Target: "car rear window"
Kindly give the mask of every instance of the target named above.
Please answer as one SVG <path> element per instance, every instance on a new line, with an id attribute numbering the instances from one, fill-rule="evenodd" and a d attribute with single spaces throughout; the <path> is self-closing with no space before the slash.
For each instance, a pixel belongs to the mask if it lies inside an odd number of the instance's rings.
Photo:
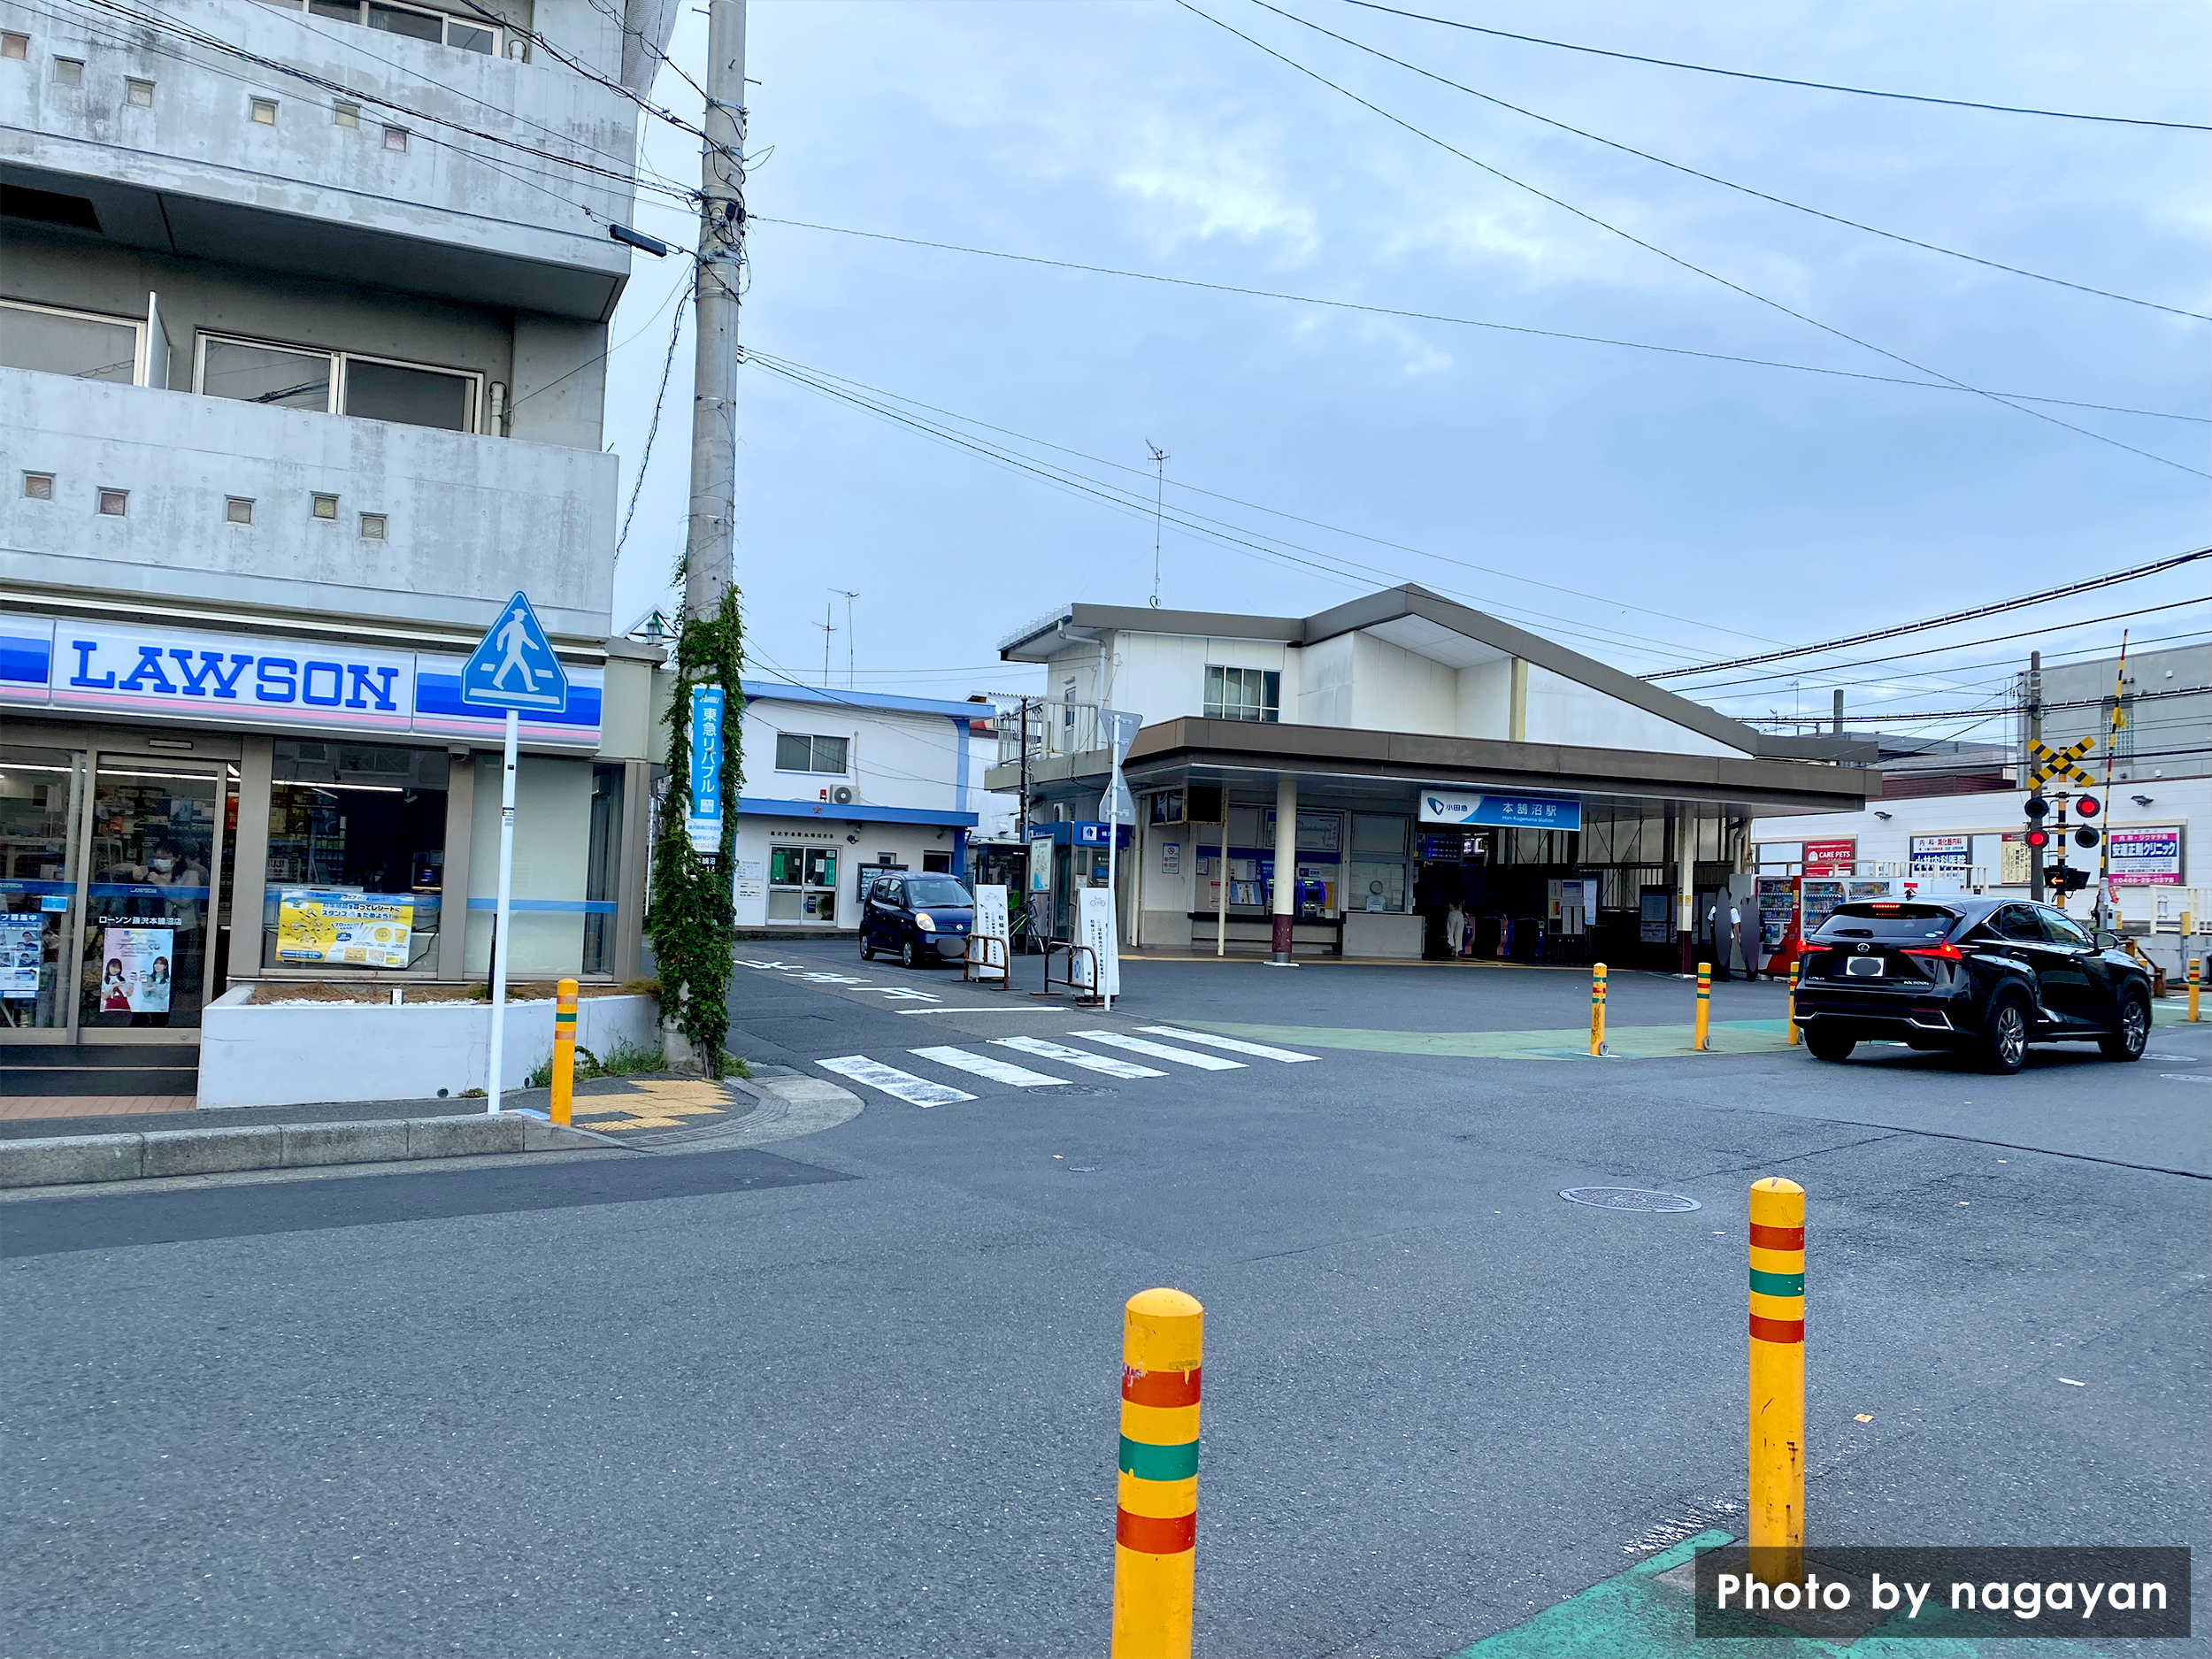
<path id="1" fill-rule="evenodd" d="M 1830 914 L 1814 936 L 1815 942 L 1845 940 L 1903 944 L 1945 939 L 1960 920 L 1959 912 L 1944 906 L 1925 902 L 1864 901 L 1844 903 Z"/>

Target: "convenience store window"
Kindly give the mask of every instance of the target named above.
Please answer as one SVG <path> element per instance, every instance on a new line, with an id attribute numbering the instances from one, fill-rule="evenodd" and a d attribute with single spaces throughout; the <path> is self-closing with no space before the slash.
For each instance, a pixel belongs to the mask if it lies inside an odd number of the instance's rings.
<path id="1" fill-rule="evenodd" d="M 274 745 L 261 960 L 264 968 L 400 970 L 433 966 L 441 927 L 449 769 L 445 751 L 350 743 L 281 741 Z"/>

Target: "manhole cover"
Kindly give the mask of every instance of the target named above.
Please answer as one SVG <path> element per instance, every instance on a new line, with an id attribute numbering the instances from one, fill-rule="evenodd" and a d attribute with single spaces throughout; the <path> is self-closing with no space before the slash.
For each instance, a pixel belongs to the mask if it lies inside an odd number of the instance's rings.
<path id="1" fill-rule="evenodd" d="M 1110 1095 L 1115 1092 L 1110 1088 L 1091 1085 L 1070 1083 L 1057 1086 L 1033 1087 L 1025 1091 L 1026 1095 L 1054 1097 L 1096 1097 Z"/>
<path id="2" fill-rule="evenodd" d="M 1568 1201 L 1585 1205 L 1617 1210 L 1644 1212 L 1683 1212 L 1701 1210 L 1701 1202 L 1686 1195 L 1654 1190 L 1599 1187 L 1563 1189 L 1560 1195 Z"/>

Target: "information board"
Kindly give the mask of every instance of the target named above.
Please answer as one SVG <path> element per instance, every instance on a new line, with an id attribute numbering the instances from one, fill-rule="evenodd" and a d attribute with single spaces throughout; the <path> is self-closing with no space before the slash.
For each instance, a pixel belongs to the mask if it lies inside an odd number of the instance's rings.
<path id="1" fill-rule="evenodd" d="M 280 890 L 277 951 L 279 962 L 296 964 L 319 963 L 403 970 L 409 966 L 413 904 L 397 898 L 330 890 L 287 888 Z"/>

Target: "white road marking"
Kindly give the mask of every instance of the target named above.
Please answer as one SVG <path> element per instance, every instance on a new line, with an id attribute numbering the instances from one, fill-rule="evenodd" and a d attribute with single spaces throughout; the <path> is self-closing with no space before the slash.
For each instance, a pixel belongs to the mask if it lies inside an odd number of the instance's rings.
<path id="1" fill-rule="evenodd" d="M 1069 1080 L 1039 1072 L 1015 1064 L 951 1046 L 916 1048 L 909 1051 L 919 1057 L 1017 1087 L 1064 1087 Z"/>
<path id="2" fill-rule="evenodd" d="M 1146 1032 L 1226 1050 L 1286 1063 L 1317 1061 L 1317 1056 L 1234 1038 L 1186 1030 L 1168 1025 L 1141 1027 Z"/>
<path id="3" fill-rule="evenodd" d="M 1104 1056 L 1100 1056 L 1033 1037 L 1018 1036 L 989 1040 L 993 1044 L 1123 1079 L 1156 1078 L 1170 1075 L 1160 1071 Z"/>
<path id="4" fill-rule="evenodd" d="M 1028 1006 L 1001 1003 L 977 1006 L 957 1005 L 935 1008 L 897 1010 L 902 1015 L 980 1014 L 1005 1013 L 1013 1014 L 1036 1014 L 1060 1016 L 1072 1010 L 1068 1005 L 1049 1003 Z"/>
<path id="5" fill-rule="evenodd" d="M 924 1109 L 935 1105 L 977 1099 L 973 1094 L 949 1086 L 933 1082 L 861 1056 L 851 1056 L 815 1061 L 823 1068 Z"/>
<path id="6" fill-rule="evenodd" d="M 1074 1031 L 1067 1034 L 1140 1053 L 1154 1057 L 1210 1071 L 1245 1068 L 1245 1063 L 1177 1048 L 1117 1032 L 1102 1030 Z"/>

